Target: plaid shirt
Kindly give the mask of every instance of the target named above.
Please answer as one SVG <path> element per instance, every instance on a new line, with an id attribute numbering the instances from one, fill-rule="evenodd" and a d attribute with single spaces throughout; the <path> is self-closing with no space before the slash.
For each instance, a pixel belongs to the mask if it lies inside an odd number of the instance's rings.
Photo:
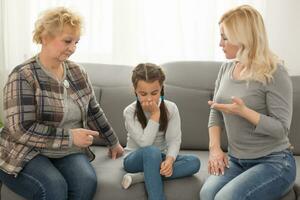
<path id="1" fill-rule="evenodd" d="M 21 171 L 25 164 L 38 154 L 40 149 L 63 149 L 70 148 L 72 142 L 70 136 L 70 130 L 59 128 L 58 127 L 63 118 L 64 113 L 63 108 L 64 103 L 63 94 L 64 89 L 63 84 L 59 84 L 56 80 L 48 76 L 38 63 L 35 58 L 31 59 L 16 67 L 10 74 L 4 89 L 4 104 L 5 124 L 0 136 L 0 168 L 7 173 L 16 175 Z M 96 100 L 91 84 L 85 71 L 78 65 L 70 61 L 66 61 L 66 78 L 71 85 L 67 88 L 68 93 L 73 100 L 77 102 L 81 110 L 81 115 L 84 128 L 98 131 L 107 142 L 108 146 L 114 146 L 119 143 L 117 136 L 108 122 L 102 110 Z M 86 151 L 90 158 L 94 160 L 94 155 L 87 147 Z"/>

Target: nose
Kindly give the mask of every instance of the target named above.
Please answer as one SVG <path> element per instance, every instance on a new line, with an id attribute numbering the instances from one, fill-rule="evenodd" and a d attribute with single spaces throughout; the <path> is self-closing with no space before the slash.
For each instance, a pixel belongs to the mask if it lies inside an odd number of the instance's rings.
<path id="1" fill-rule="evenodd" d="M 222 47 L 223 47 L 224 42 L 222 41 L 224 40 L 220 39 L 219 46 Z"/>
<path id="2" fill-rule="evenodd" d="M 74 52 L 75 51 L 77 46 L 76 47 L 76 43 L 72 44 L 70 44 L 69 49 L 69 51 Z"/>

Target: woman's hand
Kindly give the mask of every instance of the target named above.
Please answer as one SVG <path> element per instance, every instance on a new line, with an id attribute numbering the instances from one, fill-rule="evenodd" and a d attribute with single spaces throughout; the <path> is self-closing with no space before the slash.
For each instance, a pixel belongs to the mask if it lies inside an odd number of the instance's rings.
<path id="1" fill-rule="evenodd" d="M 257 126 L 260 120 L 260 114 L 257 112 L 247 107 L 242 99 L 237 97 L 232 97 L 232 103 L 230 104 L 220 104 L 212 101 L 208 101 L 208 103 L 211 107 L 212 108 L 228 114 L 233 114 L 238 115 L 244 118 L 254 125 Z"/>
<path id="2" fill-rule="evenodd" d="M 219 176 L 220 175 L 224 175 L 225 167 L 229 168 L 229 164 L 227 155 L 223 152 L 221 148 L 210 148 L 209 154 L 208 169 L 208 173 L 210 174 Z"/>
<path id="3" fill-rule="evenodd" d="M 234 114 L 242 116 L 247 108 L 242 99 L 237 97 L 232 97 L 232 103 L 230 104 L 222 104 L 211 101 L 208 101 L 208 104 L 213 108 L 222 112 L 229 114 Z"/>
<path id="4" fill-rule="evenodd" d="M 124 151 L 123 147 L 119 144 L 118 143 L 115 147 L 111 148 L 109 148 L 109 152 L 108 153 L 110 157 L 114 160 L 119 157 L 123 155 Z"/>
<path id="5" fill-rule="evenodd" d="M 174 158 L 169 156 L 167 156 L 167 158 L 161 163 L 160 174 L 166 177 L 170 177 L 173 173 L 173 168 Z"/>
<path id="6" fill-rule="evenodd" d="M 73 138 L 73 144 L 81 148 L 84 148 L 89 146 L 93 143 L 93 139 L 94 137 L 99 135 L 100 134 L 96 131 L 89 130 L 87 129 L 80 128 L 76 129 L 71 129 L 72 134 Z"/>

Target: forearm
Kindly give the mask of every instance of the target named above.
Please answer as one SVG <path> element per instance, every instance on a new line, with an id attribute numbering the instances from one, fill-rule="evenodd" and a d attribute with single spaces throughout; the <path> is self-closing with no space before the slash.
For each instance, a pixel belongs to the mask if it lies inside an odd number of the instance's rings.
<path id="1" fill-rule="evenodd" d="M 220 126 L 211 126 L 213 127 L 209 127 L 209 149 L 221 148 L 221 132 L 222 130 Z"/>
<path id="2" fill-rule="evenodd" d="M 70 135 L 70 131 L 65 129 L 53 127 L 54 126 L 49 126 L 42 124 L 34 122 L 33 122 L 29 125 L 27 124 L 25 125 L 21 123 L 17 123 L 9 127 L 10 134 L 18 143 L 25 144 L 28 146 L 31 146 L 36 148 L 57 149 L 64 148 L 68 148 L 71 146 Z"/>
<path id="3" fill-rule="evenodd" d="M 259 122 L 260 118 L 260 114 L 257 112 L 247 107 L 245 107 L 240 114 L 240 116 L 244 118 L 254 125 L 257 126 Z"/>

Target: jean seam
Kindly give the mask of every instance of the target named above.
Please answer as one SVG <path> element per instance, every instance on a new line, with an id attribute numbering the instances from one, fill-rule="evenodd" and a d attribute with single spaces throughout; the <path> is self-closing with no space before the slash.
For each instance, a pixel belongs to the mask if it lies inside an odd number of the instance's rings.
<path id="1" fill-rule="evenodd" d="M 22 172 L 21 174 L 27 177 L 32 180 L 34 181 L 32 182 L 36 182 L 39 188 L 40 187 L 42 189 L 42 193 L 43 195 L 42 199 L 47 199 L 45 198 L 46 190 L 45 188 L 44 188 L 42 183 L 37 179 L 30 175 L 26 173 Z"/>

